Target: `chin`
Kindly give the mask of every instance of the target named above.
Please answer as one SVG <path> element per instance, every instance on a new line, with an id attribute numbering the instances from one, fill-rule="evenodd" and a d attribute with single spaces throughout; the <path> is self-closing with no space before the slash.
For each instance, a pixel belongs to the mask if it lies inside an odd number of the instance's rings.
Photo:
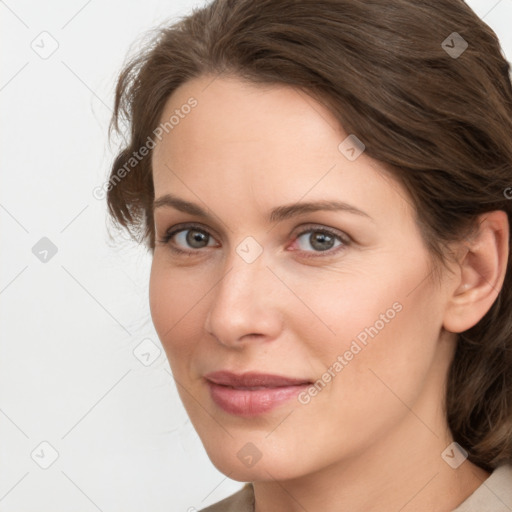
<path id="1" fill-rule="evenodd" d="M 296 457 L 286 455 L 273 452 L 261 453 L 261 458 L 253 464 L 248 458 L 247 463 L 243 461 L 252 450 L 250 443 L 236 443 L 237 447 L 232 450 L 230 446 L 221 446 L 209 447 L 205 446 L 208 456 L 215 467 L 221 472 L 233 480 L 242 482 L 278 480 L 282 481 L 296 478 L 302 476 L 301 468 L 298 467 Z"/>

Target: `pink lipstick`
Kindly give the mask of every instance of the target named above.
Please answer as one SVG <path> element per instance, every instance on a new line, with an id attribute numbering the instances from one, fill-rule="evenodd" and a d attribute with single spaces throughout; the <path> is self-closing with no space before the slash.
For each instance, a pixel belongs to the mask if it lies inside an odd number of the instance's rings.
<path id="1" fill-rule="evenodd" d="M 277 375 L 249 372 L 242 374 L 237 374 L 227 371 L 219 371 L 205 375 L 210 391 L 211 397 L 215 404 L 228 413 L 245 417 L 251 417 L 265 413 L 286 402 L 308 387 L 313 383 L 307 379 L 291 378 Z"/>

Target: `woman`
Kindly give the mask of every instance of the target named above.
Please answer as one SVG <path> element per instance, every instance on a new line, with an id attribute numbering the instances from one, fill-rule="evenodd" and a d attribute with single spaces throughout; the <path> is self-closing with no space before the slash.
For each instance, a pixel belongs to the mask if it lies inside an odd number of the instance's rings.
<path id="1" fill-rule="evenodd" d="M 113 126 L 129 123 L 129 140 L 114 162 L 108 186 L 108 206 L 114 220 L 150 249 L 153 257 L 149 295 L 153 322 L 164 347 L 184 405 L 214 466 L 232 479 L 247 483 L 241 491 L 205 510 L 214 511 L 495 511 L 512 510 L 512 274 L 510 260 L 510 219 L 512 212 L 512 89 L 508 67 L 494 33 L 462 1 L 364 0 L 217 0 L 160 32 L 154 43 L 128 64 L 118 81 Z"/>

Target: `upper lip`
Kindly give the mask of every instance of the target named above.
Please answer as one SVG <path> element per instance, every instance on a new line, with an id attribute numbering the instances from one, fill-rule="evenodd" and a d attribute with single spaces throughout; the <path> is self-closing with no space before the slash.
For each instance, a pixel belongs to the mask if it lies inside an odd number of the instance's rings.
<path id="1" fill-rule="evenodd" d="M 214 383 L 227 386 L 238 387 L 253 387 L 257 386 L 268 387 L 279 387 L 295 385 L 308 384 L 312 382 L 308 380 L 300 378 L 294 378 L 271 374 L 264 374 L 256 372 L 247 372 L 242 374 L 238 374 L 228 371 L 222 371 L 210 372 L 203 377 Z"/>

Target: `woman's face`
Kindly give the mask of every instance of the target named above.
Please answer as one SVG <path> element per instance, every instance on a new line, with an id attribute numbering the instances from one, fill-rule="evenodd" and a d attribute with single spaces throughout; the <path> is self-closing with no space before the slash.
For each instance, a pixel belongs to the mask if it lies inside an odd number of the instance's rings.
<path id="1" fill-rule="evenodd" d="M 150 280 L 150 303 L 153 322 L 166 352 L 185 407 L 215 467 L 237 481 L 296 478 L 340 462 L 375 453 L 390 458 L 400 443 L 424 443 L 441 434 L 444 418 L 440 412 L 446 374 L 453 348 L 452 338 L 440 337 L 447 298 L 446 281 L 436 286 L 431 281 L 428 253 L 413 218 L 413 211 L 405 190 L 371 158 L 340 128 L 330 112 L 307 95 L 286 86 L 247 85 L 237 79 L 205 76 L 182 85 L 168 101 L 161 122 L 172 119 L 153 153 L 156 242 Z M 233 388 L 211 383 L 205 376 L 220 370 L 240 374 L 255 372 L 295 379 L 293 383 L 269 380 L 231 381 Z"/>

